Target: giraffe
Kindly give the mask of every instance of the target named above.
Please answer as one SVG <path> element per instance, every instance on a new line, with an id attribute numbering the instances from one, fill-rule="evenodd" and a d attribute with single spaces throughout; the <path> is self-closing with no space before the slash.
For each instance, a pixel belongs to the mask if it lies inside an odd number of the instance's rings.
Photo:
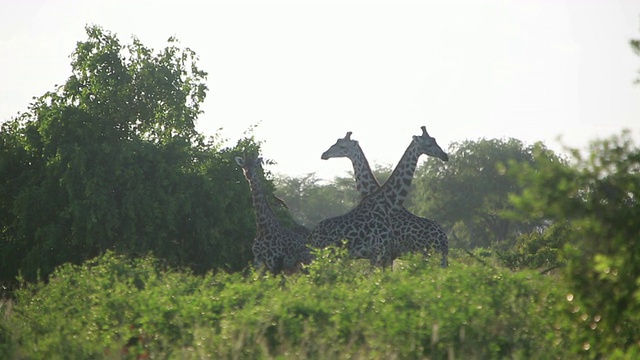
<path id="1" fill-rule="evenodd" d="M 363 198 L 355 208 L 343 215 L 323 220 L 312 230 L 311 239 L 312 246 L 321 248 L 331 245 L 339 245 L 341 240 L 346 240 L 346 245 L 351 257 L 358 258 L 368 258 L 373 265 L 384 267 L 390 265 L 395 255 L 392 242 L 393 235 L 392 220 L 392 213 L 403 208 L 403 204 L 408 194 L 419 157 L 424 154 L 437 157 L 444 161 L 448 161 L 448 155 L 440 148 L 435 139 L 428 134 L 425 126 L 421 126 L 422 134 L 413 138 L 388 180 L 380 187 Z"/>
<path id="2" fill-rule="evenodd" d="M 301 264 L 309 264 L 312 259 L 307 243 L 309 229 L 305 232 L 298 229 L 289 229 L 282 224 L 269 204 L 263 189 L 259 173 L 262 169 L 262 157 L 244 155 L 244 157 L 236 157 L 236 163 L 241 166 L 251 189 L 252 196 L 256 219 L 256 235 L 252 248 L 255 266 L 260 267 L 264 265 L 268 270 L 275 274 L 282 272 L 291 273 L 297 271 Z"/>
<path id="3" fill-rule="evenodd" d="M 441 254 L 441 266 L 445 268 L 448 264 L 447 258 L 448 254 L 448 238 L 441 226 L 435 221 L 415 215 L 403 207 L 391 212 L 391 226 L 393 231 L 394 247 L 393 256 L 398 256 L 410 252 L 420 252 L 427 256 L 430 250 L 434 249 Z M 326 160 L 332 158 L 347 157 L 352 163 L 356 184 L 356 188 L 362 198 L 376 191 L 380 186 L 358 142 L 351 139 L 352 132 L 347 132 L 346 136 L 337 140 L 335 144 L 322 154 L 321 159 Z"/>

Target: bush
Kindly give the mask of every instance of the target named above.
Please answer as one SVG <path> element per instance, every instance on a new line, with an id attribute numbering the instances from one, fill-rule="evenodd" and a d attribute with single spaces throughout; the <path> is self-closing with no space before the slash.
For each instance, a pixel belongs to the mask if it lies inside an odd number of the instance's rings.
<path id="1" fill-rule="evenodd" d="M 557 224 L 571 223 L 571 231 L 566 232 L 560 255 L 567 265 L 561 270 L 568 284 L 568 291 L 575 300 L 576 323 L 580 324 L 575 346 L 580 349 L 588 349 L 592 357 L 596 358 L 616 352 L 625 353 L 637 352 L 640 345 L 640 296 L 640 213 L 640 148 L 635 144 L 629 131 L 624 131 L 619 135 L 591 142 L 588 157 L 577 149 L 570 149 L 574 163 L 569 167 L 553 161 L 541 162 L 535 170 L 527 167 L 514 168 L 525 190 L 516 196 L 512 196 L 512 200 L 522 215 L 528 217 L 536 216 Z"/>
<path id="2" fill-rule="evenodd" d="M 265 276 L 250 270 L 245 275 L 220 273 L 200 276 L 167 268 L 152 256 L 133 261 L 110 253 L 79 266 L 65 265 L 55 271 L 48 284 L 26 285 L 17 292 L 17 304 L 12 315 L 1 323 L 10 333 L 13 357 L 48 358 L 63 354 L 72 358 L 87 358 L 142 355 L 177 358 L 369 358 L 440 358 L 453 355 L 464 358 L 565 358 L 570 324 L 563 321 L 568 310 L 565 293 L 558 289 L 555 279 L 524 271 L 518 273 L 455 261 L 447 270 L 427 263 L 420 256 L 403 259 L 393 271 L 373 268 L 365 262 L 347 260 L 341 251 L 322 250 L 306 274 L 283 277 Z"/>

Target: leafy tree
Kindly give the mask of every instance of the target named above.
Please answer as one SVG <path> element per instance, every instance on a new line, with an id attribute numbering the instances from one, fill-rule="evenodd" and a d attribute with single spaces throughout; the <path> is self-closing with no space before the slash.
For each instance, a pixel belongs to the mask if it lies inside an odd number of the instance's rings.
<path id="1" fill-rule="evenodd" d="M 251 259 L 250 245 L 253 234 L 250 195 L 232 158 L 241 151 L 260 148 L 252 139 L 243 139 L 233 148 L 222 148 L 212 139 L 207 141 L 193 128 L 207 89 L 204 83 L 207 74 L 198 68 L 196 55 L 192 50 L 179 48 L 175 39 L 170 37 L 167 48 L 155 53 L 135 39 L 128 45 L 122 45 L 115 35 L 96 26 L 86 28 L 88 39 L 79 43 L 72 55 L 72 75 L 64 84 L 36 99 L 26 113 L 3 124 L 0 134 L 0 281 L 11 281 L 20 270 L 27 279 L 48 275 L 55 266 L 68 261 L 79 262 L 110 249 L 133 255 L 151 252 L 173 264 L 204 270 L 214 267 L 232 270 L 242 269 Z"/>
<path id="2" fill-rule="evenodd" d="M 570 220 L 572 230 L 566 233 L 567 243 L 563 251 L 567 264 L 564 272 L 572 287 L 566 299 L 576 303 L 574 311 L 582 338 L 579 342 L 582 351 L 589 348 L 591 356 L 600 357 L 605 354 L 615 354 L 619 356 L 629 351 L 640 353 L 639 338 L 640 306 L 640 214 L 640 149 L 634 145 L 630 133 L 626 131 L 620 135 L 592 142 L 588 154 L 584 155 L 576 149 L 569 149 L 574 160 L 570 168 L 555 161 L 543 160 L 535 170 L 529 164 L 513 168 L 523 186 L 521 194 L 512 198 L 523 217 L 533 216 L 550 219 L 558 223 Z"/>
<path id="3" fill-rule="evenodd" d="M 424 215 L 439 222 L 446 228 L 452 229 L 455 233 L 451 240 L 459 239 L 461 243 L 456 245 L 466 248 L 487 247 L 492 245 L 507 248 L 512 245 L 509 241 L 524 233 L 528 233 L 541 224 L 525 220 L 517 221 L 504 217 L 503 212 L 511 208 L 507 194 L 519 191 L 519 186 L 514 177 L 507 175 L 506 169 L 509 162 L 535 164 L 538 156 L 556 158 L 548 149 L 534 155 L 532 146 L 526 146 L 519 140 L 482 139 L 477 141 L 467 141 L 452 144 L 450 148 L 450 161 L 446 163 L 435 161 L 429 161 L 419 168 L 416 174 L 414 197 L 408 207 L 417 214 Z M 537 147 L 545 148 L 539 143 Z"/>

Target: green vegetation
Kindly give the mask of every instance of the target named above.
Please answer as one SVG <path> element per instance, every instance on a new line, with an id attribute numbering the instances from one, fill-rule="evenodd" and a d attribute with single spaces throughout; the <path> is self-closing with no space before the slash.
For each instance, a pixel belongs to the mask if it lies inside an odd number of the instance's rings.
<path id="1" fill-rule="evenodd" d="M 529 166 L 515 167 L 515 175 L 525 188 L 521 196 L 513 196 L 512 200 L 520 212 L 521 217 L 536 217 L 558 224 L 569 220 L 570 228 L 563 232 L 564 249 L 562 253 L 566 266 L 564 274 L 569 284 L 568 288 L 575 297 L 582 300 L 584 307 L 575 310 L 582 316 L 584 329 L 580 339 L 583 343 L 597 345 L 602 354 L 633 349 L 637 353 L 640 347 L 640 252 L 640 149 L 634 145 L 629 133 L 625 131 L 622 135 L 592 142 L 588 156 L 583 156 L 576 150 L 572 150 L 573 166 L 569 167 L 555 161 L 543 161 L 537 171 L 530 171 Z"/>
<path id="2" fill-rule="evenodd" d="M 27 113 L 3 123 L 0 142 L 0 284 L 12 284 L 19 272 L 28 280 L 49 276 L 55 267 L 67 262 L 79 263 L 110 250 L 136 257 L 150 252 L 176 266 L 187 266 L 201 273 L 216 268 L 238 272 L 252 260 L 251 245 L 254 221 L 250 194 L 241 172 L 237 170 L 233 158 L 244 151 L 259 151 L 259 144 L 251 138 L 240 139 L 233 148 L 223 148 L 213 139 L 206 140 L 195 131 L 194 124 L 206 93 L 206 73 L 198 69 L 194 51 L 179 48 L 175 39 L 169 39 L 169 47 L 155 53 L 134 39 L 132 45 L 122 45 L 115 35 L 96 27 L 87 27 L 87 41 L 79 42 L 72 56 L 72 76 L 61 86 L 36 99 Z"/>
<path id="3" fill-rule="evenodd" d="M 10 355 L 17 358 L 48 359 L 62 353 L 71 358 L 117 357 L 124 354 L 174 358 L 346 358 L 387 358 L 446 357 L 451 354 L 461 358 L 554 358 L 566 354 L 569 322 L 563 321 L 568 310 L 566 296 L 554 286 L 554 279 L 529 271 L 515 273 L 457 262 L 447 270 L 429 265 L 419 258 L 407 258 L 393 271 L 374 270 L 363 263 L 346 260 L 340 252 L 323 251 L 307 274 L 284 278 L 264 276 L 251 272 L 244 275 L 219 273 L 197 276 L 184 271 L 172 271 L 153 258 L 130 260 L 109 253 L 79 266 L 65 265 L 57 269 L 47 284 L 27 285 L 17 292 L 16 305 L 4 324 L 11 329 L 6 347 L 15 344 Z"/>
<path id="4" fill-rule="evenodd" d="M 555 358 L 630 359 L 640 357 L 640 151 L 629 132 L 593 141 L 587 153 L 568 148 L 569 158 L 559 157 L 540 143 L 529 147 L 514 139 L 469 141 L 453 144 L 449 163 L 427 161 L 417 173 L 410 210 L 441 222 L 451 234 L 450 268 L 443 269 L 418 255 L 397 260 L 393 270 L 372 269 L 366 262 L 349 260 L 342 249 L 322 249 L 304 273 L 288 276 L 267 276 L 250 268 L 254 218 L 249 191 L 231 159 L 247 151 L 260 152 L 260 143 L 247 136 L 228 149 L 196 132 L 193 125 L 206 92 L 205 73 L 197 68 L 195 52 L 178 48 L 175 40 L 157 54 L 136 41 L 124 47 L 115 36 L 97 27 L 88 27 L 88 40 L 79 43 L 72 57 L 72 76 L 60 87 L 36 99 L 27 113 L 3 123 L 0 140 L 0 359 L 91 358 L 213 358 L 254 359 L 395 358 L 544 359 Z M 267 176 L 267 191 L 277 191 L 290 205 L 295 217 L 308 225 L 351 208 L 358 198 L 349 177 L 321 185 L 312 173 L 301 179 Z M 292 221 L 285 207 L 278 207 L 284 221 Z M 640 42 L 630 42 L 640 54 Z"/>
<path id="5" fill-rule="evenodd" d="M 361 198 L 355 187 L 353 177 L 335 177 L 331 183 L 322 183 L 320 179 L 316 177 L 314 172 L 298 178 L 281 175 L 273 179 L 276 190 L 276 194 L 285 200 L 294 216 L 299 223 L 311 228 L 321 221 L 328 218 L 343 214 L 355 207 Z M 376 166 L 373 171 L 379 181 L 384 182 L 391 174 L 393 168 Z"/>
<path id="6" fill-rule="evenodd" d="M 507 169 L 512 164 L 528 164 L 534 169 L 540 161 L 539 157 L 548 157 L 555 160 L 557 156 L 550 151 L 542 151 L 534 154 L 534 146 L 526 146 L 519 140 L 481 139 L 477 141 L 469 140 L 452 144 L 450 148 L 450 162 L 427 161 L 417 172 L 414 199 L 422 199 L 407 207 L 417 214 L 425 214 L 442 224 L 445 228 L 452 229 L 456 235 L 452 240 L 455 246 L 471 250 L 477 247 L 494 247 L 502 249 L 511 247 L 519 234 L 530 232 L 542 224 L 531 219 L 512 219 L 501 216 L 503 212 L 512 209 L 513 205 L 509 201 L 509 194 L 521 192 L 522 187 L 514 176 L 506 176 Z M 544 150 L 544 145 L 536 145 Z"/>

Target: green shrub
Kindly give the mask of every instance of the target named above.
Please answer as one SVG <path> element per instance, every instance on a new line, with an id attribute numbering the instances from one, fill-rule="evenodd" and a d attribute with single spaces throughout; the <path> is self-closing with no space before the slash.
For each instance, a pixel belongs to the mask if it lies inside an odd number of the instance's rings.
<path id="1" fill-rule="evenodd" d="M 558 268 L 562 266 L 562 262 L 559 258 L 559 254 L 571 230 L 571 226 L 566 222 L 559 222 L 551 225 L 542 231 L 537 230 L 530 233 L 522 234 L 517 238 L 515 246 L 506 251 L 501 251 L 497 253 L 498 257 L 503 265 L 514 271 L 527 268 L 532 269 L 542 269 L 545 271 Z"/>
<path id="2" fill-rule="evenodd" d="M 11 341 L 11 357 L 37 359 L 57 357 L 86 358 L 147 356 L 177 358 L 297 358 L 442 358 L 452 355 L 458 358 L 564 358 L 572 324 L 567 323 L 568 303 L 554 278 L 527 271 L 516 272 L 455 261 L 445 270 L 419 256 L 404 258 L 393 271 L 373 268 L 366 262 L 348 260 L 342 250 L 318 251 L 318 259 L 306 269 L 308 273 L 285 277 L 266 275 L 250 270 L 245 275 L 220 273 L 202 276 L 165 268 L 161 262 L 150 257 L 133 261 L 110 253 L 79 266 L 63 265 L 53 273 L 48 284 L 25 285 L 17 293 L 16 305 L 12 315 L 3 320 L 4 338 Z"/>

